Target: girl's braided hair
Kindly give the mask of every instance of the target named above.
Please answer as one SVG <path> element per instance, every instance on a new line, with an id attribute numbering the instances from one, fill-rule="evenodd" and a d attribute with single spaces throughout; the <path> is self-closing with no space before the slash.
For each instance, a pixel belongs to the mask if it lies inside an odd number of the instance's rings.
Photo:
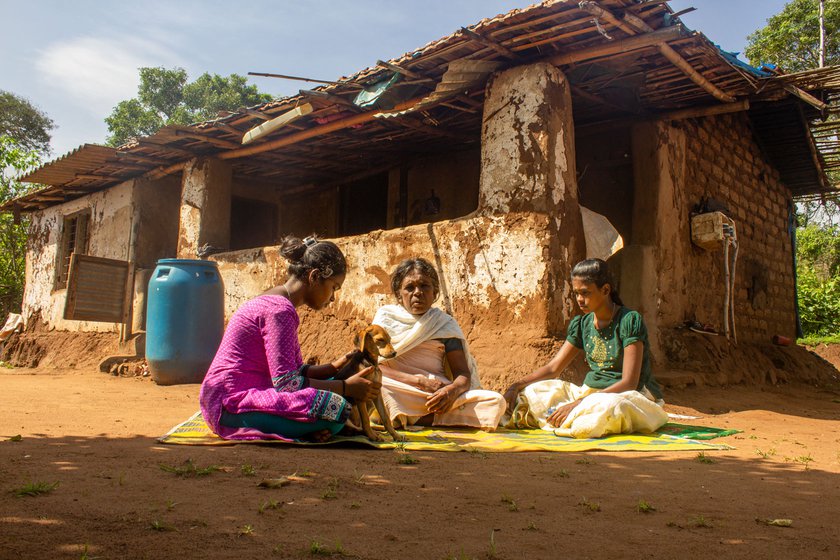
<path id="1" fill-rule="evenodd" d="M 280 251 L 284 258 L 289 262 L 288 273 L 300 279 L 306 279 L 311 270 L 317 270 L 322 280 L 337 275 L 345 274 L 347 269 L 346 259 L 341 251 L 333 242 L 320 240 L 313 235 L 302 239 L 292 236 L 285 237 L 281 242 Z"/>

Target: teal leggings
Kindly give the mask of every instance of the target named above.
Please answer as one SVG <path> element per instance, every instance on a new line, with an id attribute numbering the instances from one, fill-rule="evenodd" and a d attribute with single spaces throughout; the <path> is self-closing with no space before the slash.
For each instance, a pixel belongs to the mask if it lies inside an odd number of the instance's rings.
<path id="1" fill-rule="evenodd" d="M 223 410 L 220 423 L 227 427 L 256 429 L 262 432 L 280 435 L 288 438 L 297 439 L 311 433 L 327 429 L 334 435 L 344 427 L 344 423 L 320 419 L 313 422 L 300 422 L 261 412 L 249 412 L 237 414 L 233 414 Z"/>

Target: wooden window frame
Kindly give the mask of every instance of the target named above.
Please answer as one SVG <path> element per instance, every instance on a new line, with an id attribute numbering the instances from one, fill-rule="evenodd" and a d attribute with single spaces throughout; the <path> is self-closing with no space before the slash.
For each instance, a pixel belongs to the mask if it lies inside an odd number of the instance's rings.
<path id="1" fill-rule="evenodd" d="M 56 253 L 55 277 L 54 290 L 66 289 L 69 275 L 70 261 L 73 253 L 87 254 L 89 249 L 91 215 L 91 209 L 87 208 L 64 216 L 61 229 L 60 244 Z"/>

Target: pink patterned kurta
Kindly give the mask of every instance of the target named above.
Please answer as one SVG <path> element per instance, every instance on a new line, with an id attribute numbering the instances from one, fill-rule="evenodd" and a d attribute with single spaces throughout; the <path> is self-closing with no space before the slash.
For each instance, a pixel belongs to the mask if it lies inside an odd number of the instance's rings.
<path id="1" fill-rule="evenodd" d="M 303 362 L 297 334 L 300 320 L 293 304 L 285 296 L 263 295 L 244 303 L 231 318 L 219 348 L 202 384 L 200 395 L 200 405 L 205 421 L 214 432 L 226 439 L 260 439 L 264 438 L 287 439 L 274 434 L 265 434 L 253 428 L 234 428 L 221 425 L 220 420 L 223 409 L 230 413 L 261 412 L 300 422 L 313 422 L 317 420 L 344 421 L 350 408 L 344 398 L 337 394 L 308 387 L 308 379 L 301 374 Z"/>

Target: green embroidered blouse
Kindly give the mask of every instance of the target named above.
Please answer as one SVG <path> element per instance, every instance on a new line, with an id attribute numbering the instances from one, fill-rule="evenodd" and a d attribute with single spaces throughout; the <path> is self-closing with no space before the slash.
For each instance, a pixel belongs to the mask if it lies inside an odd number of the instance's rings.
<path id="1" fill-rule="evenodd" d="M 649 346 L 647 330 L 641 315 L 637 312 L 622 306 L 618 310 L 612 322 L 601 330 L 596 327 L 593 313 L 574 317 L 569 325 L 566 340 L 575 347 L 584 350 L 590 369 L 584 380 L 584 384 L 595 389 L 607 388 L 619 381 L 622 375 L 624 348 L 640 340 L 644 346 L 642 366 L 637 390 L 647 387 L 657 399 L 662 398 L 661 390 L 651 371 Z"/>

